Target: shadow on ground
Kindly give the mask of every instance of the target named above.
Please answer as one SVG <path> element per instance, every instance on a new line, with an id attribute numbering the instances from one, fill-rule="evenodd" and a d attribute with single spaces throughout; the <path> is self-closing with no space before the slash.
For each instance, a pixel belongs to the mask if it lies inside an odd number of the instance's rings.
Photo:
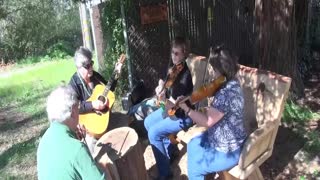
<path id="1" fill-rule="evenodd" d="M 15 144 L 11 147 L 5 151 L 1 154 L 0 155 L 0 169 L 4 168 L 9 162 L 10 161 L 12 161 L 13 157 L 17 157 L 18 158 L 32 152 L 36 149 L 37 145 L 36 140 L 43 135 L 46 129 L 43 129 L 40 134 L 40 136 L 37 136 L 30 139 L 26 141 L 19 143 Z"/>
<path id="2" fill-rule="evenodd" d="M 306 141 L 306 139 L 305 139 L 298 134 L 292 131 L 291 129 L 280 126 L 277 135 L 272 156 L 265 162 L 261 165 L 261 170 L 263 175 L 266 180 L 273 180 L 283 172 L 288 163 L 294 159 L 294 157 L 297 153 L 304 145 Z M 295 172 L 290 172 L 293 173 Z"/>

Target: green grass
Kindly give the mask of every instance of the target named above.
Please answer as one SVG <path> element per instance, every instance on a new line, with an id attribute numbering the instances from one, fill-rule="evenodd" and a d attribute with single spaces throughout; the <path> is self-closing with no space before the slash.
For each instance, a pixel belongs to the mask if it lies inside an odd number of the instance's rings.
<path id="1" fill-rule="evenodd" d="M 36 179 L 36 151 L 40 137 L 48 126 L 48 122 L 46 118 L 45 105 L 45 101 L 47 96 L 51 90 L 63 81 L 68 82 L 75 70 L 73 62 L 71 58 L 66 60 L 41 62 L 31 65 L 27 64 L 23 65 L 18 65 L 10 69 L 9 72 L 4 72 L 0 73 L 0 99 L 1 101 L 0 108 L 6 115 L 5 120 L 0 122 L 0 179 Z"/>
<path id="2" fill-rule="evenodd" d="M 31 64 L 27 60 L 27 63 L 15 65 L 5 72 L 0 72 L 0 112 L 6 115 L 5 119 L 0 121 L 0 179 L 37 179 L 36 168 L 36 151 L 40 138 L 45 131 L 49 124 L 46 117 L 45 106 L 46 97 L 51 91 L 63 81 L 68 82 L 76 69 L 72 59 L 70 58 L 64 60 L 46 61 L 46 56 L 37 63 Z"/>
<path id="3" fill-rule="evenodd" d="M 67 59 L 69 60 L 56 61 L 40 63 L 22 68 L 14 69 L 15 73 L 13 73 L 7 77 L 0 77 L 1 84 L 0 85 L 0 94 L 1 102 L 0 107 L 8 106 L 6 105 L 11 104 L 17 104 L 27 102 L 32 106 L 28 106 L 26 110 L 27 112 L 34 108 L 33 105 L 38 102 L 39 98 L 43 97 L 45 95 L 54 87 L 58 85 L 61 81 L 65 81 L 67 83 L 74 72 L 75 68 L 71 59 Z"/>
<path id="4" fill-rule="evenodd" d="M 319 120 L 320 118 L 320 114 L 315 112 L 312 112 L 309 108 L 305 107 L 301 107 L 289 99 L 285 105 L 285 108 L 283 113 L 282 122 L 283 122 L 289 125 L 293 125 L 295 131 L 302 136 L 306 138 L 306 142 L 303 148 L 309 155 L 310 157 L 314 157 L 319 151 L 320 153 L 320 134 L 318 131 L 314 130 L 310 130 L 308 129 L 308 125 L 310 121 Z"/>
<path id="5" fill-rule="evenodd" d="M 285 105 L 285 108 L 283 114 L 282 121 L 288 123 L 294 123 L 303 124 L 309 121 L 320 118 L 320 114 L 318 113 L 312 112 L 309 108 L 305 107 L 302 107 L 293 102 L 294 101 L 289 100 Z"/>

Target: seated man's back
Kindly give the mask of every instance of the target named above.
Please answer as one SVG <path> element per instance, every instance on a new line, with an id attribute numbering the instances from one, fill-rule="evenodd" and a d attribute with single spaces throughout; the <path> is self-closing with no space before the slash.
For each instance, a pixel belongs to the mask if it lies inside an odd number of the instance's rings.
<path id="1" fill-rule="evenodd" d="M 91 180 L 104 179 L 105 174 L 98 170 L 97 165 L 91 156 L 86 145 L 77 139 L 75 133 L 77 130 L 77 126 L 79 122 L 79 110 L 78 108 L 79 104 L 74 91 L 70 86 L 61 86 L 52 92 L 47 99 L 47 112 L 50 123 L 50 127 L 46 131 L 42 138 L 41 138 L 37 152 L 37 161 L 38 179 L 42 180 L 56 180 L 61 179 L 65 180 L 72 179 L 89 179 Z"/>
<path id="2" fill-rule="evenodd" d="M 69 129 L 68 127 L 64 125 L 59 123 L 53 122 L 42 138 L 39 147 L 37 155 L 38 157 L 38 178 L 41 179 L 104 179 L 104 177 L 95 164 L 95 163 L 85 145 L 75 138 L 73 133 Z"/>

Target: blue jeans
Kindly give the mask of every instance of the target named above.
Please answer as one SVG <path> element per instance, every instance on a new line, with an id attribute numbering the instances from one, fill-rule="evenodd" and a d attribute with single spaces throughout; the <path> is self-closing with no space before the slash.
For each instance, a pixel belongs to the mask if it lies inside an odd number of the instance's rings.
<path id="1" fill-rule="evenodd" d="M 137 119 L 136 120 L 140 121 L 145 119 L 147 115 L 151 113 L 157 109 L 158 109 L 158 106 L 156 104 L 156 98 L 148 98 L 137 104 L 129 108 L 128 115 L 133 116 Z"/>
<path id="2" fill-rule="evenodd" d="M 164 177 L 168 176 L 170 172 L 170 156 L 169 158 L 170 150 L 173 146 L 170 142 L 168 135 L 173 133 L 175 134 L 187 126 L 191 126 L 193 121 L 189 118 L 181 119 L 174 117 L 175 119 L 173 120 L 168 117 L 164 119 L 162 116 L 163 111 L 162 107 L 152 113 L 146 117 L 144 124 L 148 132 L 148 137 L 155 157 L 157 168 L 158 168 L 159 176 Z"/>
<path id="3" fill-rule="evenodd" d="M 206 139 L 202 133 L 201 135 L 194 137 L 187 145 L 188 170 L 188 176 L 190 180 L 201 180 L 205 179 L 205 175 L 215 172 L 226 170 L 231 168 L 238 164 L 239 159 L 241 151 L 241 147 L 235 151 L 226 153 L 218 151 L 213 148 L 209 146 L 204 146 Z"/>

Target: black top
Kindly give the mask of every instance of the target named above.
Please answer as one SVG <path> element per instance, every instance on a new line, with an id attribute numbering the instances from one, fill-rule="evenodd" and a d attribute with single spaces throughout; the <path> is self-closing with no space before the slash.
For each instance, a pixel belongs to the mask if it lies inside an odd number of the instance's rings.
<path id="1" fill-rule="evenodd" d="M 175 99 L 180 96 L 182 95 L 185 96 L 191 95 L 191 94 L 193 91 L 193 85 L 191 73 L 185 61 L 184 63 L 184 67 L 175 80 L 172 86 L 168 89 L 167 90 L 166 94 L 166 98 L 168 98 L 171 96 Z M 184 112 L 183 110 L 179 108 L 176 112 L 175 115 L 179 118 L 184 118 L 185 116 Z"/>
<path id="2" fill-rule="evenodd" d="M 77 72 L 75 72 L 70 80 L 69 84 L 70 84 L 75 91 L 77 95 L 78 100 L 80 101 L 80 105 L 79 112 L 81 114 L 89 112 L 93 112 L 93 110 L 92 103 L 89 101 L 85 101 L 91 96 L 92 92 L 92 89 L 87 85 L 83 79 L 82 78 L 82 83 L 79 76 Z M 102 84 L 107 85 L 107 83 L 106 81 L 98 72 L 94 71 L 93 70 L 93 74 L 90 78 L 90 80 L 93 84 L 93 88 L 94 87 L 99 84 Z M 117 80 L 114 80 L 112 77 L 110 81 L 111 82 L 110 91 L 114 91 L 117 83 Z"/>
<path id="3" fill-rule="evenodd" d="M 184 63 L 184 67 L 179 74 L 175 80 L 172 86 L 168 89 L 166 94 L 166 98 L 168 98 L 171 96 L 175 99 L 181 95 L 186 96 L 191 94 L 193 90 L 193 86 L 191 73 L 185 61 Z"/>

